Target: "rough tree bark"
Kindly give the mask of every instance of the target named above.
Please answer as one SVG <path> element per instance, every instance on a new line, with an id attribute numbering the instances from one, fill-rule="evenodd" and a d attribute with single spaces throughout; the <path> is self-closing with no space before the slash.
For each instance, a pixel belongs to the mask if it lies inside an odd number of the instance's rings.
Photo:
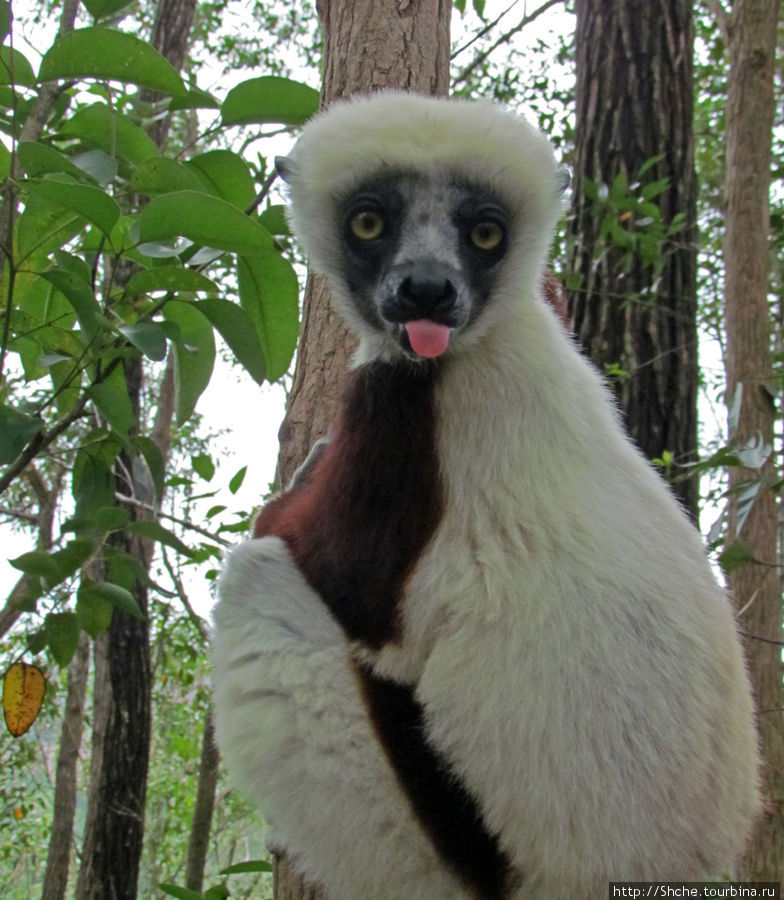
<path id="1" fill-rule="evenodd" d="M 77 778 L 76 773 L 82 734 L 84 710 L 90 651 L 90 642 L 86 633 L 82 632 L 74 655 L 68 668 L 68 687 L 58 752 L 55 787 L 53 821 L 48 848 L 42 900 L 62 900 L 66 897 L 77 795 Z"/>
<path id="2" fill-rule="evenodd" d="M 742 391 L 737 430 L 731 437 L 739 447 L 756 439 L 773 447 L 776 410 L 768 385 L 772 382 L 771 311 L 768 305 L 769 199 L 772 130 L 774 119 L 773 74 L 780 3 L 776 0 L 736 0 L 730 13 L 717 3 L 712 4 L 728 44 L 729 58 L 726 152 L 725 302 L 728 398 L 734 398 L 739 387 Z M 738 539 L 747 545 L 758 562 L 747 564 L 730 574 L 730 582 L 740 613 L 740 627 L 748 637 L 746 646 L 758 713 L 766 810 L 749 848 L 742 873 L 748 880 L 777 881 L 784 869 L 784 687 L 782 683 L 782 604 L 777 533 L 777 502 L 771 486 L 778 476 L 772 456 L 763 467 L 759 492 L 740 530 L 734 494 L 731 502 L 727 540 L 729 545 Z M 738 467 L 730 468 L 730 490 L 736 490 L 760 474 Z"/>
<path id="3" fill-rule="evenodd" d="M 449 83 L 449 29 L 452 0 L 422 0 L 418 3 L 402 3 L 397 0 L 319 0 L 317 7 L 324 34 L 322 108 L 336 99 L 384 88 L 398 88 L 426 94 L 447 95 Z M 307 285 L 296 369 L 287 411 L 280 433 L 280 474 L 285 485 L 314 442 L 326 433 L 333 418 L 354 343 L 332 308 L 323 279 L 311 277 Z M 275 867 L 275 900 L 320 900 L 325 896 L 320 889 L 304 884 L 285 858 L 278 858 Z"/>
<path id="4" fill-rule="evenodd" d="M 448 89 L 450 0 L 424 0 L 418 4 L 401 3 L 396 0 L 322 0 L 317 4 L 324 35 L 322 109 L 335 99 L 385 88 L 404 89 L 426 94 L 446 95 Z M 326 433 L 332 418 L 353 347 L 352 339 L 333 309 L 323 279 L 310 276 L 306 290 L 302 326 L 292 390 L 280 435 L 280 472 L 282 485 L 286 483 L 317 439 Z"/>
<path id="5" fill-rule="evenodd" d="M 144 833 L 144 817 L 149 756 L 151 711 L 151 678 L 147 619 L 139 620 L 116 608 L 107 633 L 96 640 L 96 655 L 93 730 L 93 750 L 82 860 L 75 896 L 77 900 L 133 900 L 136 896 Z M 160 0 L 156 13 L 152 43 L 178 71 L 184 65 L 195 8 L 195 0 Z M 152 437 L 165 461 L 169 456 L 173 410 L 173 376 L 170 357 L 161 389 L 159 404 Z M 141 359 L 125 361 L 126 384 L 136 423 L 140 423 L 143 366 Z M 153 548 L 138 536 L 119 535 L 122 548 L 148 570 Z M 128 585 L 145 617 L 147 612 L 147 586 L 142 580 Z M 157 124 L 154 137 L 162 148 L 168 133 L 168 121 Z M 133 495 L 132 487 L 124 483 L 120 474 L 117 488 L 124 495 Z M 137 507 L 127 506 L 133 520 L 141 516 Z M 131 471 L 131 460 L 126 460 L 125 471 Z M 147 102 L 156 99 L 146 95 Z"/>
<path id="6" fill-rule="evenodd" d="M 697 443 L 696 198 L 692 126 L 693 93 L 692 74 L 693 23 L 690 0 L 673 0 L 667 3 L 642 3 L 632 0 L 576 0 L 576 122 L 573 197 L 569 228 L 571 246 L 569 270 L 580 276 L 580 286 L 570 292 L 569 307 L 573 329 L 587 354 L 603 372 L 617 365 L 623 373 L 611 382 L 630 434 L 649 459 L 662 458 L 667 450 L 678 463 L 695 459 Z M 607 211 L 586 195 L 586 178 L 596 185 L 611 185 L 622 172 L 630 186 L 639 179 L 640 168 L 655 157 L 659 159 L 645 172 L 644 183 L 667 179 L 667 188 L 655 199 L 665 226 L 679 213 L 685 214 L 686 228 L 660 247 L 661 267 L 645 265 L 637 253 L 627 265 L 620 262 L 626 250 L 603 237 L 599 229 Z M 693 519 L 697 516 L 697 483 L 692 478 L 672 486 Z M 642 227 L 636 212 L 617 210 L 615 226 L 630 235 Z"/>

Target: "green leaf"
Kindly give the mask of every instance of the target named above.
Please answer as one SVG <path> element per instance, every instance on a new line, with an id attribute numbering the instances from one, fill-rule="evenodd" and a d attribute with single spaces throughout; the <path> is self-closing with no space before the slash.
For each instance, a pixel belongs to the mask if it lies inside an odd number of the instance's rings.
<path id="1" fill-rule="evenodd" d="M 263 211 L 259 217 L 259 222 L 269 233 L 274 235 L 289 236 L 291 233 L 285 213 L 286 209 L 285 205 L 272 205 Z"/>
<path id="2" fill-rule="evenodd" d="M 5 45 L 0 48 L 0 84 L 13 84 L 31 87 L 35 85 L 36 81 L 32 67 L 24 55 L 17 50 Z"/>
<path id="3" fill-rule="evenodd" d="M 127 325 L 119 326 L 118 329 L 126 338 L 132 344 L 151 360 L 160 361 L 165 358 L 167 350 L 166 334 L 160 325 L 147 321 L 143 321 Z"/>
<path id="4" fill-rule="evenodd" d="M 216 353 L 213 330 L 209 321 L 193 304 L 177 301 L 173 301 L 166 304 L 164 311 L 165 318 L 179 327 L 181 338 L 175 342 L 175 371 L 176 419 L 178 424 L 182 424 L 190 418 L 200 397 L 210 380 L 214 365 Z"/>
<path id="5" fill-rule="evenodd" d="M 224 125 L 232 125 L 254 123 L 282 123 L 288 125 L 301 125 L 318 111 L 320 99 L 319 92 L 310 87 L 287 78 L 272 76 L 263 76 L 241 82 L 229 92 L 222 106 L 222 121 Z"/>
<path id="6" fill-rule="evenodd" d="M 151 521 L 137 521 L 128 525 L 126 530 L 170 547 L 188 558 L 192 553 L 191 549 L 184 544 L 177 536 L 157 522 Z"/>
<path id="7" fill-rule="evenodd" d="M 0 0 L 0 43 L 10 33 L 12 21 L 12 13 L 10 3 L 5 0 Z"/>
<path id="8" fill-rule="evenodd" d="M 83 176 L 84 172 L 67 157 L 45 144 L 37 142 L 24 141 L 19 143 L 17 150 L 20 162 L 28 176 L 35 177 L 54 172 L 67 173 L 77 179 Z"/>
<path id="9" fill-rule="evenodd" d="M 78 110 L 63 125 L 62 132 L 67 136 L 78 137 L 101 149 L 112 156 L 118 155 L 136 166 L 147 159 L 159 156 L 158 148 L 149 136 L 138 126 L 128 118 L 118 113 L 103 103 L 96 103 Z"/>
<path id="10" fill-rule="evenodd" d="M 31 416 L 6 406 L 0 406 L 0 465 L 10 464 L 22 451 L 25 447 L 44 427 L 44 421 L 38 416 Z"/>
<path id="11" fill-rule="evenodd" d="M 60 249 L 55 251 L 53 255 L 58 268 L 74 275 L 84 283 L 90 286 L 92 279 L 92 271 L 83 258 L 70 253 L 65 250 Z"/>
<path id="12" fill-rule="evenodd" d="M 218 884 L 207 889 L 204 894 L 204 900 L 224 900 L 231 896 L 226 884 Z"/>
<path id="13" fill-rule="evenodd" d="M 87 394 L 93 401 L 103 417 L 113 430 L 125 437 L 136 422 L 123 372 L 121 367 L 117 367 L 106 380 L 92 385 L 87 390 Z"/>
<path id="14" fill-rule="evenodd" d="M 103 151 L 98 149 L 92 149 L 74 155 L 73 161 L 80 171 L 99 184 L 105 187 L 117 178 L 117 163 L 116 159 Z"/>
<path id="15" fill-rule="evenodd" d="M 247 465 L 239 469 L 237 473 L 232 478 L 229 483 L 229 489 L 232 494 L 236 494 L 243 482 L 247 472 Z"/>
<path id="16" fill-rule="evenodd" d="M 190 158 L 185 164 L 196 176 L 200 184 L 209 192 L 245 211 L 255 200 L 255 187 L 247 164 L 239 155 L 228 150 L 216 150 Z"/>
<path id="17" fill-rule="evenodd" d="M 209 455 L 205 454 L 199 454 L 191 456 L 191 464 L 194 471 L 205 481 L 210 481 L 213 477 L 215 473 L 215 466 L 213 461 Z"/>
<path id="18" fill-rule="evenodd" d="M 55 659 L 60 666 L 67 666 L 71 660 L 78 644 L 80 629 L 79 621 L 75 613 L 71 612 L 50 613 L 46 616 L 45 625 L 48 645 Z"/>
<path id="19" fill-rule="evenodd" d="M 663 154 L 659 154 L 648 159 L 640 168 L 638 174 L 640 178 L 650 169 L 663 159 Z"/>
<path id="20" fill-rule="evenodd" d="M 265 860 L 251 860 L 232 865 L 220 871 L 220 875 L 228 875 L 246 873 L 273 872 L 272 864 Z"/>
<path id="21" fill-rule="evenodd" d="M 734 542 L 720 554 L 718 562 L 725 574 L 728 574 L 745 565 L 756 561 L 752 548 L 744 542 L 739 540 Z"/>
<path id="22" fill-rule="evenodd" d="M 56 267 L 44 272 L 40 276 L 56 287 L 67 299 L 72 306 L 75 312 L 85 336 L 86 341 L 91 341 L 101 327 L 102 319 L 100 307 L 95 299 L 92 287 L 75 274 L 60 267 Z"/>
<path id="23" fill-rule="evenodd" d="M 96 525 L 101 532 L 106 532 L 115 531 L 124 528 L 131 520 L 130 514 L 127 509 L 115 506 L 109 506 L 97 510 L 94 519 Z"/>
<path id="24" fill-rule="evenodd" d="M 237 258 L 238 285 L 241 305 L 252 319 L 265 357 L 267 368 L 266 377 L 271 381 L 278 380 L 287 370 L 296 347 L 299 326 L 298 319 L 298 285 L 295 272 L 289 263 L 276 251 Z"/>
<path id="25" fill-rule="evenodd" d="M 134 444 L 141 454 L 147 465 L 155 490 L 156 499 L 160 499 L 163 496 L 165 475 L 165 464 L 159 448 L 151 439 L 143 436 L 139 436 L 134 439 Z"/>
<path id="26" fill-rule="evenodd" d="M 641 193 L 644 200 L 651 200 L 665 191 L 666 191 L 670 183 L 670 178 L 665 177 L 649 183 L 643 186 Z"/>
<path id="27" fill-rule="evenodd" d="M 58 569 L 56 564 L 51 555 L 45 551 L 36 551 L 38 550 L 25 553 L 13 559 L 9 560 L 10 565 L 28 575 L 44 578 L 48 582 L 58 578 Z"/>
<path id="28" fill-rule="evenodd" d="M 74 574 L 90 557 L 94 549 L 93 541 L 86 538 L 78 538 L 69 542 L 61 549 L 51 554 L 51 558 L 57 568 L 57 581 L 51 582 L 47 577 L 48 587 L 52 587 Z"/>
<path id="29" fill-rule="evenodd" d="M 129 185 L 131 191 L 148 195 L 162 194 L 183 190 L 202 191 L 202 184 L 198 177 L 183 164 L 171 158 L 160 156 L 146 160 L 136 167 L 132 173 Z"/>
<path id="30" fill-rule="evenodd" d="M 125 287 L 124 294 L 126 296 L 158 291 L 175 292 L 179 291 L 194 292 L 202 291 L 215 292 L 219 289 L 214 282 L 194 269 L 178 265 L 159 265 L 139 272 L 132 276 Z"/>
<path id="31" fill-rule="evenodd" d="M 264 353 L 253 321 L 245 310 L 233 302 L 219 298 L 209 298 L 201 301 L 195 301 L 194 306 L 204 314 L 218 331 L 238 361 L 257 383 L 261 384 L 266 376 L 266 363 Z"/>
<path id="32" fill-rule="evenodd" d="M 179 900 L 203 900 L 202 894 L 198 892 L 172 884 L 164 883 L 158 883 L 158 889 L 162 892 Z"/>
<path id="33" fill-rule="evenodd" d="M 107 629 L 110 625 L 114 606 L 109 600 L 97 593 L 81 590 L 77 591 L 76 614 L 82 627 L 91 637 L 95 637 Z"/>
<path id="34" fill-rule="evenodd" d="M 106 439 L 107 433 L 101 429 L 94 429 L 85 436 L 84 444 L 87 449 L 80 450 L 77 454 L 72 477 L 72 492 L 76 502 L 74 518 L 77 522 L 91 519 L 101 509 L 113 505 L 115 497 L 115 482 L 111 467 L 119 449 L 119 445 Z"/>
<path id="35" fill-rule="evenodd" d="M 117 608 L 140 620 L 145 619 L 132 592 L 119 585 L 107 582 L 94 582 L 85 580 L 78 592 L 78 598 L 88 597 L 88 601 L 98 599 L 107 601 Z M 128 528 L 133 527 L 129 524 Z"/>
<path id="36" fill-rule="evenodd" d="M 34 182 L 30 182 L 28 186 L 31 191 L 72 210 L 94 224 L 106 235 L 110 235 L 120 216 L 120 208 L 116 201 L 103 190 L 89 185 L 50 180 L 42 180 Z"/>
<path id="37" fill-rule="evenodd" d="M 115 29 L 93 27 L 75 30 L 59 37 L 42 59 L 39 71 L 39 80 L 43 82 L 61 79 L 95 78 L 129 83 L 170 94 L 185 92 L 185 86 L 181 78 L 165 57 L 146 42 L 135 36 Z"/>
<path id="38" fill-rule="evenodd" d="M 111 17 L 115 13 L 131 4 L 134 0 L 85 0 L 84 5 L 85 7 L 95 20 Z"/>
<path id="39" fill-rule="evenodd" d="M 158 241 L 181 235 L 200 245 L 233 252 L 251 255 L 273 248 L 273 239 L 260 225 L 233 205 L 221 199 L 193 191 L 179 191 L 152 198 L 142 214 L 140 220 L 140 239 L 143 243 Z"/>
<path id="40" fill-rule="evenodd" d="M 30 258 L 45 257 L 50 253 L 64 246 L 84 225 L 83 219 L 71 210 L 49 200 L 41 195 L 31 193 L 19 218 L 16 230 L 16 242 L 18 254 L 17 264 Z"/>
<path id="41" fill-rule="evenodd" d="M 192 88 L 183 93 L 179 93 L 172 97 L 169 107 L 170 110 L 193 109 L 201 108 L 216 109 L 220 109 L 220 104 L 218 100 L 206 91 L 196 88 Z"/>

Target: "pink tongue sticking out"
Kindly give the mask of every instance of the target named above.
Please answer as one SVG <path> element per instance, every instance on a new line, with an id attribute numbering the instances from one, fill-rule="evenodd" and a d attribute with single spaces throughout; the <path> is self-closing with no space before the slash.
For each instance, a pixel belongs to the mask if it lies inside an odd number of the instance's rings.
<path id="1" fill-rule="evenodd" d="M 419 357 L 437 357 L 444 353 L 448 347 L 451 331 L 450 327 L 425 319 L 406 322 L 404 326 L 412 349 Z"/>

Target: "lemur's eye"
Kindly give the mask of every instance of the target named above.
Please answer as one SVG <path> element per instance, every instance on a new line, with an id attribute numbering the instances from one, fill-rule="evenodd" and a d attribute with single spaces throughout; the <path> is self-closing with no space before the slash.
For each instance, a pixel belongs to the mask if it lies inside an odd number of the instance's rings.
<path id="1" fill-rule="evenodd" d="M 472 243 L 477 249 L 484 251 L 489 251 L 496 250 L 502 242 L 504 237 L 504 231 L 499 225 L 491 221 L 479 221 L 470 228 L 469 236 Z"/>
<path id="2" fill-rule="evenodd" d="M 384 233 L 385 223 L 383 216 L 379 213 L 371 210 L 364 210 L 355 214 L 350 220 L 350 228 L 353 235 L 361 241 L 367 242 L 376 240 Z"/>

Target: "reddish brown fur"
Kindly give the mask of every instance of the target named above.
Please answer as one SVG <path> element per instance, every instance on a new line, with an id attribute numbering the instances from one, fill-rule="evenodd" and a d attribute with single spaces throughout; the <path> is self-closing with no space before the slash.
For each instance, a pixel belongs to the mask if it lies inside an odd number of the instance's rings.
<path id="1" fill-rule="evenodd" d="M 276 535 L 287 543 L 298 567 L 325 601 L 349 637 L 376 649 L 399 636 L 398 608 L 405 583 L 439 523 L 442 506 L 440 477 L 434 442 L 433 386 L 437 370 L 429 365 L 373 363 L 356 371 L 345 397 L 338 423 L 324 453 L 299 483 L 264 507 L 255 525 L 255 536 Z"/>

